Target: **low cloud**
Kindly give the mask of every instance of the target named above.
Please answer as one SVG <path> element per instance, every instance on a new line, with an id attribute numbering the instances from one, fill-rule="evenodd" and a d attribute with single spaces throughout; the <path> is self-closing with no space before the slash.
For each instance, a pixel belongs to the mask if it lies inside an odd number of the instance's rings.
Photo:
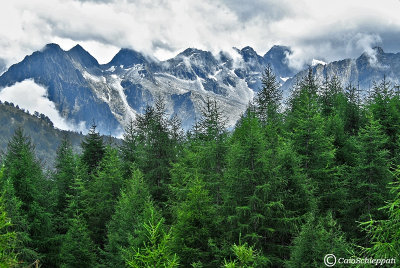
<path id="1" fill-rule="evenodd" d="M 47 97 L 47 89 L 35 83 L 33 80 L 29 79 L 30 80 L 25 80 L 12 86 L 0 89 L 0 100 L 4 102 L 5 101 L 11 102 L 23 109 L 28 110 L 32 114 L 36 111 L 44 114 L 49 117 L 52 122 L 53 122 L 54 126 L 60 129 L 65 130 L 84 131 L 84 122 L 82 122 L 77 126 L 68 122 L 66 119 L 62 118 L 56 108 L 54 103 L 50 101 Z"/>
<path id="2" fill-rule="evenodd" d="M 122 47 L 131 48 L 162 59 L 166 59 L 189 47 L 194 47 L 216 53 L 221 50 L 228 50 L 232 47 L 240 48 L 249 45 L 262 55 L 274 45 L 286 45 L 292 47 L 293 53 L 288 59 L 291 66 L 296 69 L 302 68 L 305 64 L 311 64 L 312 59 L 320 59 L 328 62 L 349 57 L 357 57 L 367 49 L 357 39 L 363 40 L 369 36 L 380 39 L 384 50 L 400 52 L 400 18 L 397 13 L 400 8 L 400 0 L 387 0 L 384 4 L 375 0 L 339 0 L 332 2 L 313 0 L 288 1 L 256 0 L 244 3 L 238 0 L 156 0 L 150 1 L 144 0 L 15 0 L 3 3 L 0 12 L 0 58 L 6 59 L 8 65 L 19 61 L 25 56 L 51 42 L 58 42 L 65 50 L 78 42 L 102 63 L 108 62 L 118 49 Z"/>

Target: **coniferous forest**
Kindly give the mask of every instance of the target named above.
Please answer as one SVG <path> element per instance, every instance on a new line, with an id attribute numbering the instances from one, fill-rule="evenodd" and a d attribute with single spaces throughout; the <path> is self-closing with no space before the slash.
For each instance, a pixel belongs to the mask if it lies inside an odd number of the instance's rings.
<path id="1" fill-rule="evenodd" d="M 337 76 L 320 84 L 315 81 L 310 68 L 309 75 L 299 82 L 285 101 L 271 68 L 267 67 L 263 76 L 262 87 L 234 128 L 228 130 L 218 102 L 208 98 L 201 117 L 189 132 L 184 133 L 177 118 L 167 115 L 163 99 L 159 98 L 126 127 L 122 143 L 117 144 L 97 133 L 95 123 L 81 144 L 82 153 L 75 154 L 67 137 L 60 143 L 53 169 L 44 168 L 35 156 L 35 146 L 21 128 L 15 131 L 1 160 L 0 185 L 0 267 L 131 267 L 324 267 L 324 256 L 329 253 L 339 257 L 397 258 L 400 263 L 400 94 L 385 78 L 373 85 L 368 93 L 361 94 L 355 85 L 341 85 Z"/>

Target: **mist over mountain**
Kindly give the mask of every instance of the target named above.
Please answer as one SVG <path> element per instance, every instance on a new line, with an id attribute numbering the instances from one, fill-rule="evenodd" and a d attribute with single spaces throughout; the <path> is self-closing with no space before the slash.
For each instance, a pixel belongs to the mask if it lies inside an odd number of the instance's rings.
<path id="1" fill-rule="evenodd" d="M 109 63 L 102 65 L 78 44 L 67 52 L 63 50 L 56 44 L 48 44 L 42 50 L 25 57 L 22 61 L 11 66 L 0 78 L 0 88 L 9 87 L 28 79 L 47 89 L 47 97 L 59 112 L 61 117 L 66 119 L 70 124 L 88 127 L 94 120 L 102 134 L 118 135 L 123 131 L 123 126 L 137 114 L 142 112 L 146 105 L 151 105 L 156 97 L 165 98 L 167 111 L 171 116 L 175 114 L 182 119 L 182 124 L 185 129 L 190 128 L 201 113 L 204 102 L 207 98 L 216 99 L 221 106 L 228 120 L 229 125 L 233 125 L 261 86 L 260 79 L 266 65 L 270 64 L 277 74 L 278 79 L 294 74 L 285 61 L 285 55 L 291 51 L 286 47 L 275 46 L 262 57 L 250 47 L 236 49 L 232 52 L 221 52 L 217 55 L 194 48 L 188 48 L 173 58 L 165 61 L 159 61 L 130 49 L 121 49 Z"/>
<path id="2" fill-rule="evenodd" d="M 329 79 L 335 76 L 340 80 L 342 86 L 352 85 L 358 87 L 363 93 L 367 93 L 373 86 L 375 82 L 380 82 L 384 77 L 394 85 L 392 86 L 399 85 L 400 81 L 399 75 L 400 71 L 400 53 L 385 53 L 381 47 L 375 47 L 368 50 L 355 59 L 346 59 L 325 64 L 317 64 L 312 67 L 313 73 L 314 76 L 319 83 L 323 83 L 327 77 Z M 307 75 L 307 70 L 305 69 L 286 81 L 282 86 L 283 91 L 288 93 L 297 82 Z"/>
<path id="3" fill-rule="evenodd" d="M 231 52 L 223 51 L 217 54 L 189 47 L 171 59 L 160 61 L 133 50 L 124 48 L 119 51 L 108 64 L 101 64 L 81 46 L 77 45 L 68 51 L 63 51 L 58 44 L 48 44 L 43 49 L 25 57 L 21 62 L 13 65 L 0 76 L 0 88 L 11 87 L 26 80 L 32 81 L 47 90 L 44 97 L 54 104 L 54 108 L 63 122 L 59 125 L 73 126 L 76 130 L 88 129 L 94 121 L 102 134 L 120 136 L 124 126 L 147 106 L 152 104 L 157 96 L 165 99 L 167 112 L 170 116 L 177 115 L 182 121 L 183 129 L 189 129 L 200 116 L 206 98 L 216 99 L 228 121 L 228 126 L 233 126 L 261 86 L 261 75 L 268 63 L 271 66 L 286 96 L 297 82 L 306 75 L 306 69 L 297 73 L 289 67 L 288 58 L 292 53 L 289 47 L 281 46 L 274 46 L 263 56 L 257 54 L 255 50 L 248 46 L 241 49 L 235 48 Z M 347 59 L 326 64 L 317 64 L 321 61 L 315 61 L 316 65 L 312 67 L 317 80 L 321 82 L 327 77 L 339 76 L 344 86 L 350 83 L 357 85 L 363 90 L 370 88 L 373 82 L 381 80 L 384 75 L 395 84 L 399 83 L 398 74 L 400 70 L 400 53 L 386 53 L 379 47 L 367 51 L 356 59 Z M 20 98 L 28 98 L 32 95 L 29 91 Z"/>

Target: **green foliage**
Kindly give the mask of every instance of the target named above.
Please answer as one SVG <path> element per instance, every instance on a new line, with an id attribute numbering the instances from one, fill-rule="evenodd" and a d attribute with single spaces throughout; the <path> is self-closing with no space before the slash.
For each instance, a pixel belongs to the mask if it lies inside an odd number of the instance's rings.
<path id="1" fill-rule="evenodd" d="M 18 259 L 18 265 L 25 266 L 37 260 L 45 267 L 216 267 L 323 267 L 323 258 L 328 252 L 342 257 L 355 255 L 349 241 L 364 249 L 364 253 L 375 258 L 399 256 L 399 171 L 395 172 L 396 182 L 392 184 L 392 172 L 400 162 L 400 99 L 387 81 L 375 85 L 367 101 L 361 99 L 358 90 L 350 85 L 343 89 L 339 78 L 326 79 L 324 84 L 318 85 L 310 68 L 308 74 L 294 89 L 287 106 L 281 105 L 282 95 L 271 68 L 267 67 L 263 76 L 263 87 L 231 132 L 226 130 L 226 122 L 216 100 L 207 99 L 201 117 L 192 130 L 184 137 L 177 116 L 169 118 L 161 97 L 126 127 L 123 141 L 118 148 L 105 145 L 94 124 L 82 144 L 82 152 L 79 156 L 66 138 L 60 141 L 52 170 L 45 170 L 37 159 L 32 141 L 18 128 L 14 134 L 2 159 L 4 177 L 0 177 L 0 192 L 4 195 L 0 202 L 0 263 L 7 266 Z M 392 186 L 392 191 L 387 190 L 387 184 Z M 357 221 L 364 221 L 360 228 Z"/>
<path id="2" fill-rule="evenodd" d="M 105 150 L 104 142 L 102 138 L 98 132 L 96 132 L 96 126 L 93 122 L 88 134 L 82 142 L 81 144 L 82 150 L 82 158 L 83 162 L 87 165 L 89 173 L 93 173 L 97 168 L 100 162 L 103 157 Z"/>
<path id="3" fill-rule="evenodd" d="M 5 208 L 4 195 L 1 195 L 0 198 L 0 267 L 3 268 L 11 267 L 15 267 L 17 263 L 17 255 L 15 251 L 16 247 L 17 237 L 15 232 L 10 230 L 12 225 L 10 220 L 7 216 L 7 213 Z M 3 168 L 0 171 L 0 180 L 3 176 Z"/>
<path id="4" fill-rule="evenodd" d="M 188 182 L 187 193 L 181 202 L 177 204 L 175 209 L 176 218 L 172 233 L 173 249 L 179 256 L 181 264 L 186 267 L 197 261 L 202 263 L 203 267 L 212 267 L 216 265 L 209 243 L 210 239 L 216 240 L 219 234 L 218 218 L 209 193 L 205 188 L 205 183 L 201 180 L 197 178 L 193 178 Z"/>
<path id="5" fill-rule="evenodd" d="M 341 230 L 336 221 L 332 216 L 332 213 L 327 213 L 326 216 L 318 216 L 314 213 L 310 213 L 306 222 L 303 226 L 299 235 L 294 240 L 294 244 L 291 253 L 290 259 L 287 263 L 286 267 L 296 267 L 294 268 L 303 267 L 324 267 L 324 256 L 327 254 L 333 254 L 336 256 L 353 256 L 353 250 L 350 244 L 346 240 L 345 234 Z"/>
<path id="6" fill-rule="evenodd" d="M 106 226 L 114 212 L 114 208 L 122 187 L 124 183 L 121 172 L 121 163 L 119 159 L 117 149 L 108 146 L 105 150 L 104 155 L 98 166 L 97 171 L 92 176 L 93 178 L 87 186 L 86 196 L 86 200 L 88 207 L 84 213 L 90 230 L 92 239 L 96 245 L 98 245 L 103 248 L 106 237 Z"/>
<path id="7" fill-rule="evenodd" d="M 227 262 L 225 259 L 223 267 L 228 268 L 247 268 L 264 267 L 271 262 L 265 257 L 264 257 L 257 251 L 252 247 L 247 245 L 247 243 L 241 244 L 240 242 L 239 245 L 234 244 L 232 247 L 232 250 L 235 256 L 235 260 Z"/>
<path id="8" fill-rule="evenodd" d="M 150 195 L 146 183 L 144 182 L 143 175 L 138 169 L 132 168 L 132 177 L 129 181 L 128 179 L 126 188 L 122 190 L 121 195 L 115 207 L 115 212 L 108 226 L 106 253 L 106 262 L 109 267 L 122 267 L 124 264 L 124 249 L 129 247 L 130 245 L 135 248 L 139 248 L 143 243 L 145 239 L 144 235 L 139 235 L 138 232 L 144 221 L 145 212 L 150 201 Z"/>
<path id="9" fill-rule="evenodd" d="M 399 259 L 400 255 L 400 169 L 398 168 L 395 172 L 395 181 L 390 184 L 391 188 L 391 193 L 393 194 L 394 198 L 380 209 L 389 217 L 383 220 L 377 220 L 371 219 L 361 224 L 361 228 L 366 231 L 370 239 L 371 246 L 365 249 L 366 253 L 373 258 L 392 258 Z"/>
<path id="10" fill-rule="evenodd" d="M 354 202 L 351 204 L 352 212 L 352 217 L 360 221 L 365 221 L 369 219 L 371 214 L 374 219 L 382 219 L 383 216 L 379 209 L 389 197 L 387 187 L 388 183 L 393 179 L 389 170 L 388 152 L 385 147 L 387 136 L 383 133 L 381 124 L 369 115 L 367 125 L 360 130 L 358 138 L 358 165 L 354 167 L 354 175 L 351 184 L 352 190 L 351 200 Z"/>
<path id="11" fill-rule="evenodd" d="M 256 107 L 256 111 L 257 115 L 261 122 L 261 123 L 266 124 L 267 121 L 272 122 L 276 121 L 278 114 L 280 106 L 280 102 L 282 99 L 282 94 L 283 94 L 281 89 L 279 89 L 280 85 L 276 80 L 275 74 L 274 74 L 270 65 L 267 65 L 263 74 L 261 82 L 262 82 L 262 88 L 257 94 L 255 99 Z"/>
<path id="12" fill-rule="evenodd" d="M 157 98 L 154 107 L 150 106 L 146 107 L 144 114 L 136 116 L 135 129 L 137 138 L 140 143 L 140 148 L 138 148 L 140 155 L 137 164 L 144 174 L 145 179 L 149 186 L 149 190 L 153 199 L 158 206 L 164 206 L 167 199 L 167 186 L 170 181 L 170 177 L 169 170 L 172 164 L 176 159 L 177 152 L 176 151 L 176 136 L 171 128 L 171 121 L 167 119 L 164 100 L 161 98 Z"/>
<path id="13" fill-rule="evenodd" d="M 80 267 L 84 268 L 89 267 L 94 267 L 96 263 L 96 256 L 94 251 L 95 247 L 89 236 L 89 234 L 86 223 L 82 216 L 76 212 L 73 219 L 70 220 L 68 230 L 63 239 L 60 254 L 61 267 L 69 268 L 70 267 Z"/>
<path id="14" fill-rule="evenodd" d="M 5 167 L 3 176 L 13 184 L 9 186 L 10 193 L 15 193 L 14 203 L 19 206 L 18 201 L 20 199 L 20 212 L 9 214 L 12 216 L 22 216 L 26 219 L 32 219 L 26 222 L 27 229 L 21 231 L 27 233 L 29 238 L 25 240 L 24 248 L 26 253 L 33 253 L 32 249 L 38 253 L 44 254 L 45 258 L 42 262 L 50 264 L 56 262 L 55 257 L 57 254 L 53 251 L 57 248 L 54 245 L 54 229 L 53 229 L 50 200 L 45 198 L 48 184 L 46 182 L 40 164 L 35 158 L 34 149 L 30 139 L 24 135 L 22 129 L 17 129 L 8 146 L 8 150 L 4 162 Z M 25 220 L 21 226 L 23 228 L 25 224 Z M 26 258 L 27 262 L 33 261 Z"/>
<path id="15" fill-rule="evenodd" d="M 326 211 L 330 209 L 337 210 L 344 207 L 343 201 L 345 196 L 344 189 L 337 186 L 345 183 L 339 172 L 341 167 L 335 166 L 335 149 L 333 145 L 333 137 L 327 135 L 326 128 L 326 122 L 321 113 L 321 107 L 318 101 L 317 88 L 311 74 L 303 81 L 298 90 L 291 99 L 291 105 L 287 114 L 288 134 L 290 140 L 292 140 L 294 148 L 301 160 L 301 166 L 306 174 L 310 178 L 315 197 L 318 199 L 318 206 L 322 211 Z"/>
<path id="16" fill-rule="evenodd" d="M 138 248 L 131 247 L 127 249 L 126 263 L 128 267 L 159 267 L 172 268 L 180 266 L 177 256 L 171 251 L 171 233 L 164 230 L 164 219 L 159 217 L 153 207 L 149 206 L 149 213 L 143 222 L 143 228 L 142 232 L 147 236 L 142 247 Z"/>
<path id="17" fill-rule="evenodd" d="M 266 145 L 263 138 L 263 134 L 261 126 L 257 118 L 251 115 L 241 120 L 241 125 L 236 128 L 231 140 L 228 153 L 226 157 L 227 167 L 225 172 L 224 199 L 224 207 L 228 217 L 228 223 L 230 227 L 228 233 L 232 242 L 242 233 L 245 240 L 253 238 L 257 240 L 261 237 L 265 237 L 267 233 L 273 231 L 271 227 L 263 224 L 268 215 L 263 214 L 269 212 L 265 209 L 268 204 L 264 204 L 265 208 L 260 208 L 251 202 L 259 197 L 255 197 L 256 191 L 265 185 L 267 187 L 264 182 L 268 183 L 267 179 L 268 171 L 266 151 L 265 149 Z M 254 243 L 257 241 L 250 241 Z"/>

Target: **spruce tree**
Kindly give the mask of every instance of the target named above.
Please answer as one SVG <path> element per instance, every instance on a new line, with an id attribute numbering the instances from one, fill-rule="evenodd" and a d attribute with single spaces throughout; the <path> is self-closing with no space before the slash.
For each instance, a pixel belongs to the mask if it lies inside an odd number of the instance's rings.
<path id="1" fill-rule="evenodd" d="M 286 263 L 286 267 L 300 268 L 315 267 L 321 267 L 325 266 L 324 261 L 324 256 L 328 254 L 333 254 L 338 257 L 341 256 L 353 256 L 353 250 L 351 245 L 346 241 L 346 237 L 339 226 L 336 221 L 329 212 L 322 216 L 318 216 L 313 212 L 309 214 L 307 221 L 303 226 L 298 236 L 294 240 L 294 245 L 291 251 L 291 255 L 290 260 Z"/>
<path id="2" fill-rule="evenodd" d="M 276 80 L 276 77 L 270 65 L 268 64 L 264 71 L 261 81 L 262 83 L 262 88 L 257 94 L 255 100 L 257 115 L 260 120 L 262 124 L 266 124 L 267 121 L 275 121 L 280 107 L 280 103 L 282 100 L 283 94 L 279 84 Z"/>
<path id="3" fill-rule="evenodd" d="M 61 142 L 57 150 L 57 155 L 55 161 L 55 171 L 53 177 L 55 182 L 56 194 L 57 196 L 55 209 L 56 213 L 55 218 L 55 225 L 59 234 L 65 234 L 67 230 L 67 215 L 66 210 L 68 206 L 68 196 L 71 196 L 73 193 L 71 188 L 73 184 L 75 175 L 76 167 L 76 159 L 74 153 L 73 155 L 72 146 L 68 139 L 64 137 Z"/>
<path id="4" fill-rule="evenodd" d="M 314 80 L 310 68 L 309 75 L 300 83 L 299 87 L 290 101 L 290 106 L 286 117 L 288 136 L 293 142 L 294 148 L 301 160 L 301 166 L 311 181 L 315 190 L 315 196 L 319 201 L 319 207 L 323 212 L 332 209 L 336 211 L 344 207 L 343 202 L 345 195 L 344 190 L 339 187 L 342 177 L 337 175 L 338 170 L 335 166 L 335 150 L 333 144 L 333 138 L 327 135 L 325 119 L 321 116 L 321 108 L 318 102 L 317 92 L 318 88 Z"/>
<path id="5" fill-rule="evenodd" d="M 365 248 L 365 252 L 371 257 L 374 258 L 399 259 L 400 255 L 400 171 L 398 167 L 395 172 L 395 179 L 393 183 L 390 183 L 390 191 L 393 197 L 389 202 L 381 208 L 386 215 L 385 219 L 379 219 L 373 218 L 360 224 L 361 229 L 367 233 L 370 246 Z"/>
<path id="6" fill-rule="evenodd" d="M 212 254 L 212 249 L 209 244 L 210 240 L 215 240 L 221 234 L 218 232 L 219 226 L 218 218 L 215 207 L 213 206 L 212 199 L 205 187 L 205 183 L 200 179 L 192 177 L 187 186 L 187 193 L 181 202 L 178 203 L 175 208 L 176 218 L 173 228 L 172 239 L 174 252 L 177 252 L 182 265 L 188 267 L 194 263 L 201 263 L 205 267 L 215 267 L 219 262 Z"/>
<path id="7" fill-rule="evenodd" d="M 93 123 L 87 135 L 81 144 L 82 150 L 83 152 L 81 157 L 83 161 L 87 166 L 89 173 L 93 173 L 97 168 L 100 162 L 103 157 L 105 150 L 105 146 L 102 138 L 98 132 L 96 132 L 96 127 L 95 123 Z"/>
<path id="8" fill-rule="evenodd" d="M 56 206 L 57 211 L 62 212 L 65 210 L 68 204 L 67 197 L 69 195 L 72 193 L 70 188 L 73 182 L 74 175 L 76 163 L 75 162 L 75 157 L 72 150 L 72 146 L 69 140 L 65 136 L 61 142 L 57 150 L 57 155 L 55 161 L 55 171 L 54 178 L 56 182 L 58 194 L 57 207 Z"/>
<path id="9" fill-rule="evenodd" d="M 27 219 L 32 219 L 27 222 L 29 238 L 29 245 L 26 245 L 28 253 L 34 248 L 37 253 L 42 254 L 42 263 L 52 266 L 56 261 L 57 252 L 53 252 L 57 249 L 56 242 L 53 238 L 54 231 L 52 219 L 50 199 L 48 197 L 48 184 L 45 179 L 40 165 L 35 156 L 34 148 L 29 137 L 25 136 L 21 128 L 18 128 L 9 142 L 7 152 L 4 163 L 4 177 L 11 182 L 17 199 L 21 201 L 21 214 Z"/>
<path id="10" fill-rule="evenodd" d="M 114 208 L 122 187 L 124 183 L 121 172 L 121 163 L 119 159 L 117 149 L 108 146 L 105 150 L 104 156 L 100 162 L 97 171 L 92 176 L 94 177 L 88 186 L 87 193 L 87 200 L 88 208 L 85 214 L 88 226 L 91 232 L 91 237 L 95 244 L 103 248 L 106 237 L 106 226 L 114 212 Z"/>
<path id="11" fill-rule="evenodd" d="M 134 163 L 138 164 L 139 160 L 140 150 L 139 143 L 139 139 L 135 127 L 135 122 L 131 119 L 126 127 L 125 126 L 122 142 L 119 148 L 121 159 L 123 166 L 123 174 L 125 179 L 131 178 L 131 171 L 132 171 L 131 167 Z"/>
<path id="12" fill-rule="evenodd" d="M 115 212 L 113 215 L 111 220 L 107 226 L 107 243 L 105 248 L 106 252 L 106 262 L 109 267 L 120 267 L 124 266 L 124 250 L 130 246 L 138 248 L 144 244 L 145 237 L 139 236 L 136 231 L 143 224 L 144 220 L 146 205 L 150 200 L 150 195 L 147 184 L 144 181 L 143 174 L 137 169 L 132 167 L 132 177 L 127 182 L 126 188 L 122 189 L 120 197 L 115 207 Z"/>
<path id="13" fill-rule="evenodd" d="M 133 244 L 125 250 L 126 257 L 125 258 L 127 267 L 161 267 L 172 268 L 180 266 L 176 254 L 172 252 L 171 233 L 165 230 L 164 219 L 156 212 L 154 207 L 151 203 L 147 203 L 142 224 L 142 227 L 137 230 L 139 236 L 147 237 L 140 247 L 137 247 Z"/>
<path id="14" fill-rule="evenodd" d="M 27 217 L 27 215 L 21 210 L 22 202 L 16 197 L 14 188 L 12 183 L 10 179 L 6 179 L 3 175 L 4 167 L 0 168 L 1 186 L 1 191 L 3 194 L 4 209 L 8 217 L 13 224 L 8 226 L 8 230 L 15 233 L 16 237 L 15 251 L 18 252 L 18 260 L 23 263 L 27 263 L 33 260 L 39 259 L 39 255 L 32 246 L 31 238 L 29 232 L 29 227 Z"/>
<path id="15" fill-rule="evenodd" d="M 89 231 L 87 227 L 86 223 L 83 217 L 78 213 L 76 213 L 69 223 L 69 227 L 67 233 L 64 235 L 61 247 L 60 255 L 60 259 L 61 263 L 60 267 L 71 268 L 80 267 L 84 268 L 89 267 L 95 267 L 96 263 L 95 247 L 89 236 Z"/>
<path id="16" fill-rule="evenodd" d="M 353 174 L 350 186 L 352 194 L 350 197 L 351 204 L 349 207 L 349 218 L 353 219 L 352 227 L 359 239 L 364 240 L 359 242 L 361 244 L 366 243 L 364 236 L 355 230 L 357 227 L 357 221 L 367 221 L 371 216 L 375 219 L 383 219 L 384 215 L 378 208 L 384 206 L 384 202 L 389 199 L 388 192 L 386 188 L 388 184 L 393 179 L 389 170 L 388 152 L 385 146 L 388 137 L 383 133 L 381 125 L 369 114 L 367 125 L 360 130 L 358 138 L 358 152 L 357 157 L 358 163 L 353 169 Z"/>
<path id="17" fill-rule="evenodd" d="M 12 224 L 10 218 L 8 218 L 6 210 L 6 206 L 4 200 L 4 193 L 0 197 L 0 267 L 15 267 L 17 263 L 17 254 L 16 250 L 17 246 L 17 236 L 15 231 L 12 231 Z M 0 182 L 3 178 L 3 171 L 1 168 L 0 173 Z"/>
<path id="18" fill-rule="evenodd" d="M 143 115 L 138 115 L 135 122 L 135 126 L 138 138 L 141 145 L 140 151 L 140 157 L 138 160 L 138 166 L 143 172 L 151 194 L 157 205 L 164 206 L 167 199 L 167 186 L 170 181 L 169 169 L 170 169 L 172 163 L 176 161 L 176 154 L 174 141 L 172 139 L 165 108 L 165 101 L 161 98 L 157 98 L 154 107 L 147 106 Z"/>

